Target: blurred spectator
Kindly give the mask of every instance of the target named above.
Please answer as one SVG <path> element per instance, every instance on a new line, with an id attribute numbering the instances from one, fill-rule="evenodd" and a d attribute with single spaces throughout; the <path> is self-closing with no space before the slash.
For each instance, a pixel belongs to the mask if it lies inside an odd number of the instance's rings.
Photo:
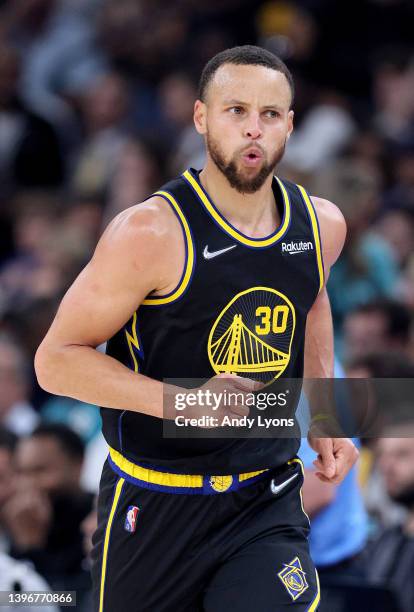
<path id="1" fill-rule="evenodd" d="M 106 69 L 106 57 L 95 43 L 95 30 L 92 18 L 94 13 L 91 3 L 67 2 L 63 0 L 8 0 L 3 8 L 3 27 L 8 38 L 20 51 L 23 61 L 23 71 L 21 83 L 21 89 L 24 100 L 39 114 L 48 118 L 59 130 L 64 140 L 69 140 L 73 137 L 74 117 L 69 98 L 78 94 L 95 77 Z"/>
<path id="2" fill-rule="evenodd" d="M 392 149 L 393 155 L 392 165 L 393 169 L 393 178 L 394 182 L 391 188 L 386 191 L 383 198 L 384 207 L 387 209 L 403 209 L 409 211 L 413 216 L 414 212 L 414 136 L 410 143 Z"/>
<path id="3" fill-rule="evenodd" d="M 104 228 L 113 217 L 123 210 L 148 198 L 158 187 L 160 176 L 159 169 L 154 155 L 144 143 L 136 138 L 129 138 L 121 146 L 117 160 L 114 164 L 113 173 L 108 195 L 108 200 L 103 219 Z"/>
<path id="4" fill-rule="evenodd" d="M 53 396 L 40 406 L 40 413 L 42 421 L 46 423 L 59 423 L 65 425 L 78 434 L 85 445 L 85 451 L 80 480 L 82 486 L 86 491 L 97 492 L 104 462 L 108 454 L 108 446 L 101 432 L 102 425 L 99 407 L 70 398 Z"/>
<path id="5" fill-rule="evenodd" d="M 26 354 L 31 356 L 35 354 L 36 350 L 50 325 L 56 312 L 58 305 L 57 297 L 51 298 L 43 298 L 35 299 L 28 304 L 22 304 L 20 308 L 13 305 L 13 309 L 6 312 L 0 319 L 0 329 L 2 334 L 13 337 L 24 350 Z M 32 400 L 36 410 L 43 400 L 37 401 L 36 395 L 40 389 L 34 385 L 35 380 L 31 379 L 32 387 Z M 45 391 L 41 390 L 40 396 L 44 398 Z"/>
<path id="6" fill-rule="evenodd" d="M 57 203 L 53 196 L 33 192 L 17 197 L 14 203 L 14 213 L 15 217 L 14 232 L 15 253 L 3 265 L 0 269 L 0 312 L 18 309 L 38 298 L 56 295 L 60 292 L 64 282 L 62 277 L 60 265 L 56 251 L 51 248 L 53 239 L 58 226 Z"/>
<path id="7" fill-rule="evenodd" d="M 0 591 L 16 592 L 27 591 L 50 591 L 50 587 L 42 577 L 38 574 L 26 563 L 17 561 L 5 553 L 9 550 L 10 543 L 4 530 L 3 519 L 3 512 L 14 493 L 15 487 L 15 477 L 13 457 L 17 442 L 17 437 L 6 429 L 0 426 Z M 40 605 L 34 606 L 19 606 L 15 604 L 11 606 L 2 606 L 5 611 L 20 610 L 20 612 L 58 612 L 58 607 L 52 605 L 44 606 Z"/>
<path id="8" fill-rule="evenodd" d="M 4 553 L 0 552 L 0 592 L 16 593 L 37 591 L 46 592 L 50 592 L 50 588 L 46 581 L 27 564 L 22 562 L 17 561 Z M 14 602 L 12 606 L 2 604 L 3 612 L 42 612 L 59 612 L 59 607 L 49 603 L 44 605 L 38 603 L 31 605 L 26 603 L 21 605 Z"/>
<path id="9" fill-rule="evenodd" d="M 9 545 L 3 525 L 3 517 L 2 515 L 5 505 L 11 497 L 14 491 L 14 471 L 13 456 L 18 438 L 11 432 L 0 425 L 0 552 L 7 552 Z"/>
<path id="10" fill-rule="evenodd" d="M 374 73 L 373 93 L 376 107 L 376 114 L 374 118 L 375 127 L 388 139 L 398 143 L 403 143 L 414 138 L 414 101 L 412 93 L 414 88 L 414 55 L 407 54 L 404 49 L 383 49 L 384 57 L 379 61 Z"/>
<path id="11" fill-rule="evenodd" d="M 205 159 L 205 150 L 203 138 L 195 131 L 193 121 L 193 113 L 194 101 L 197 96 L 196 88 L 192 80 L 186 75 L 182 73 L 172 73 L 161 82 L 159 92 L 161 103 L 161 110 L 166 124 L 169 128 L 168 148 L 167 150 L 169 158 L 167 166 L 169 174 L 173 175 L 180 174 L 189 166 L 203 167 Z"/>
<path id="12" fill-rule="evenodd" d="M 347 238 L 341 257 L 332 269 L 328 283 L 328 290 L 331 302 L 337 340 L 340 341 L 340 329 L 345 315 L 351 310 L 373 299 L 393 296 L 396 291 L 399 273 L 391 248 L 383 239 L 370 230 L 370 225 L 376 217 L 380 202 L 380 192 L 381 182 L 378 167 L 353 159 L 343 159 L 332 164 L 317 174 L 313 183 L 314 193 L 320 193 L 338 205 L 344 216 L 347 223 Z M 336 350 L 342 350 L 339 343 Z"/>
<path id="13" fill-rule="evenodd" d="M 136 52 L 143 13 L 143 3 L 132 0 L 106 0 L 101 6 L 97 21 L 97 31 L 101 46 L 116 66 L 129 69 Z"/>
<path id="14" fill-rule="evenodd" d="M 414 378 L 414 362 L 402 352 L 385 350 L 382 352 L 369 352 L 358 355 L 347 363 L 346 371 L 348 376 L 354 378 L 395 378 L 399 377 L 404 378 Z"/>
<path id="15" fill-rule="evenodd" d="M 405 423 L 402 430 L 401 425 L 387 430 L 377 444 L 378 466 L 385 483 L 386 490 L 391 499 L 406 511 L 406 515 L 399 525 L 383 529 L 369 546 L 366 551 L 366 570 L 367 576 L 372 582 L 389 584 L 395 591 L 401 603 L 403 612 L 411 612 L 414 607 L 414 584 L 412 577 L 414 564 L 414 423 Z M 407 437 L 395 437 L 403 434 Z"/>
<path id="16" fill-rule="evenodd" d="M 39 418 L 29 401 L 30 389 L 30 377 L 29 362 L 21 347 L 14 341 L 10 338 L 0 336 L 0 424 L 7 428 L 19 436 L 31 433 L 38 422 Z"/>
<path id="17" fill-rule="evenodd" d="M 367 412 L 364 430 L 368 437 L 364 441 L 364 445 L 360 452 L 360 480 L 363 487 L 364 502 L 373 526 L 381 525 L 383 526 L 394 525 L 402 520 L 402 510 L 386 494 L 384 483 L 378 468 L 375 451 L 377 430 L 384 430 L 384 412 L 388 422 L 392 422 L 399 418 L 397 410 L 404 394 L 408 392 L 409 398 L 412 390 L 412 382 L 407 385 L 405 381 L 399 384 L 398 379 L 414 380 L 414 361 L 401 352 L 389 351 L 385 348 L 382 352 L 362 354 L 347 363 L 347 377 L 367 379 L 374 378 L 377 390 L 382 396 L 383 408 L 379 411 L 376 405 Z M 387 379 L 382 383 L 380 379 Z M 393 411 L 389 410 L 392 405 Z"/>
<path id="18" fill-rule="evenodd" d="M 274 2 L 270 1 L 262 4 L 257 13 L 257 23 L 259 38 L 259 44 L 267 48 L 294 66 L 296 70 L 304 64 L 309 68 L 309 60 L 312 56 L 318 32 L 318 26 L 312 15 L 297 3 L 289 2 Z"/>
<path id="19" fill-rule="evenodd" d="M 396 351 L 408 355 L 410 336 L 410 329 L 412 321 L 412 316 L 408 308 L 400 302 L 388 300 L 380 300 L 367 303 L 349 312 L 345 319 L 344 326 L 344 354 L 347 361 L 354 360 L 369 353 L 389 351 Z"/>
<path id="20" fill-rule="evenodd" d="M 283 165 L 292 166 L 297 171 L 307 173 L 316 172 L 340 152 L 354 135 L 355 125 L 347 107 L 346 100 L 334 92 L 326 92 L 321 98 L 320 102 L 311 108 L 298 128 L 293 133 L 289 141 L 283 161 Z"/>
<path id="21" fill-rule="evenodd" d="M 20 69 L 20 63 L 17 52 L 0 40 L 0 179 L 2 187 L 0 199 L 4 202 L 9 197 L 14 194 L 17 188 L 50 187 L 55 187 L 60 185 L 63 179 L 63 167 L 62 158 L 56 135 L 50 124 L 44 119 L 31 112 L 20 99 L 17 92 L 17 86 Z"/>
<path id="22" fill-rule="evenodd" d="M 84 453 L 84 446 L 78 435 L 63 425 L 53 424 L 42 424 L 28 437 L 21 439 L 16 447 L 15 462 L 17 474 L 15 492 L 3 509 L 4 523 L 12 544 L 11 555 L 16 558 L 30 560 L 38 571 L 49 583 L 54 590 L 76 590 L 80 606 L 90 587 L 89 573 L 83 567 L 84 554 L 82 544 L 81 524 L 92 508 L 93 495 L 84 492 L 80 487 L 80 477 Z"/>
<path id="23" fill-rule="evenodd" d="M 83 548 L 85 555 L 85 565 L 88 569 L 90 566 L 90 560 L 93 546 L 92 541 L 92 537 L 97 528 L 97 499 L 95 496 L 93 507 L 89 514 L 86 517 L 81 524 L 81 528 L 83 536 Z M 93 606 L 92 595 L 90 592 L 85 598 L 81 612 L 91 612 Z"/>
<path id="24" fill-rule="evenodd" d="M 414 251 L 414 210 L 411 212 L 403 208 L 389 210 L 383 214 L 374 227 L 375 232 L 379 234 L 391 247 L 395 258 L 400 268 L 404 268 L 407 264 Z"/>
<path id="25" fill-rule="evenodd" d="M 113 172 L 114 165 L 126 140 L 126 116 L 128 105 L 128 93 L 125 81 L 119 75 L 115 74 L 107 74 L 92 82 L 82 96 L 81 105 L 82 118 L 85 135 L 83 143 L 79 152 L 71 181 L 71 187 L 73 191 L 84 196 L 101 196 L 105 194 L 108 188 Z"/>

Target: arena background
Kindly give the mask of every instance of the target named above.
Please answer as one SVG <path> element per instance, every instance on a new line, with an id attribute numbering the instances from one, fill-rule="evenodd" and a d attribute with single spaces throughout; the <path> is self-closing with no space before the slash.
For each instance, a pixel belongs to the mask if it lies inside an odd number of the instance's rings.
<path id="1" fill-rule="evenodd" d="M 91 533 L 94 527 L 93 501 L 105 452 L 97 408 L 66 398 L 50 396 L 36 385 L 32 358 L 68 286 L 87 262 L 105 225 L 120 211 L 141 201 L 165 181 L 190 166 L 203 167 L 203 143 L 191 124 L 198 76 L 205 62 L 218 51 L 239 44 L 259 44 L 280 55 L 292 72 L 296 83 L 295 130 L 277 175 L 305 185 L 311 193 L 335 201 L 348 221 L 348 237 L 342 257 L 332 271 L 328 286 L 334 319 L 338 376 L 413 377 L 414 241 L 414 58 L 413 41 L 414 3 L 402 0 L 307 0 L 295 2 L 223 0 L 1 0 L 0 5 L 0 552 L 0 590 L 44 588 L 78 590 L 78 610 L 90 611 L 88 561 Z M 313 473 L 310 449 L 301 449 L 308 469 L 303 497 L 314 526 L 312 548 L 321 576 L 324 612 L 360 609 L 407 612 L 414 607 L 414 465 L 413 422 L 407 422 L 407 437 L 362 441 L 360 462 L 342 487 L 321 489 Z M 29 560 L 31 569 L 23 569 L 22 560 Z"/>

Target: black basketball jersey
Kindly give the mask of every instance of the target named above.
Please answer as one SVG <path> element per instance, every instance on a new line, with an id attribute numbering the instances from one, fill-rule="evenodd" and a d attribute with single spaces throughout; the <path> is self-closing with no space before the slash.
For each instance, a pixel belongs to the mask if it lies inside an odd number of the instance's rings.
<path id="1" fill-rule="evenodd" d="M 199 181 L 198 172 L 191 168 L 156 192 L 174 212 L 180 222 L 185 242 L 185 264 L 181 279 L 173 291 L 164 296 L 148 295 L 124 327 L 108 341 L 106 352 L 132 369 L 157 380 L 180 378 L 209 378 L 219 373 L 231 372 L 267 383 L 280 377 L 299 378 L 303 376 L 304 337 L 307 314 L 323 285 L 323 266 L 317 217 L 310 198 L 303 188 L 274 176 L 273 191 L 282 222 L 275 232 L 265 238 L 251 238 L 241 233 L 223 217 Z M 108 444 L 136 463 L 174 472 L 232 474 L 278 466 L 296 455 L 300 441 L 297 437 L 277 439 L 164 438 L 161 419 L 134 412 L 102 408 L 103 431 Z"/>

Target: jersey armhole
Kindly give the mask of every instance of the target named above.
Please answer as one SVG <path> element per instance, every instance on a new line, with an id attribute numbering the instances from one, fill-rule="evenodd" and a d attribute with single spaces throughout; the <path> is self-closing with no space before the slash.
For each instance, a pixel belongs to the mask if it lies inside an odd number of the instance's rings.
<path id="1" fill-rule="evenodd" d="M 168 191 L 159 191 L 151 195 L 151 197 L 157 196 L 163 198 L 170 206 L 179 221 L 183 234 L 185 246 L 185 259 L 183 271 L 180 279 L 176 287 L 169 293 L 165 295 L 153 296 L 145 298 L 141 305 L 159 306 L 175 302 L 181 298 L 190 285 L 195 265 L 195 255 L 194 242 L 189 224 L 180 206 L 174 197 Z"/>
<path id="2" fill-rule="evenodd" d="M 319 287 L 318 294 L 324 286 L 325 278 L 322 250 L 322 246 L 320 233 L 320 229 L 316 212 L 314 206 L 308 193 L 301 185 L 296 185 L 299 191 L 303 201 L 311 226 L 314 239 L 316 254 L 315 252 L 319 279 Z"/>

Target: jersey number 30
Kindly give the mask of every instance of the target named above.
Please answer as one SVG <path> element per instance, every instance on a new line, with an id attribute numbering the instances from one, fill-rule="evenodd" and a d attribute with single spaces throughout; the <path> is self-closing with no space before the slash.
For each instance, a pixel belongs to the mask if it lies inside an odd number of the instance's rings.
<path id="1" fill-rule="evenodd" d="M 278 305 L 272 309 L 267 306 L 261 306 L 256 309 L 255 315 L 260 318 L 260 324 L 256 324 L 255 329 L 256 334 L 261 335 L 268 335 L 271 330 L 274 334 L 286 332 L 289 310 L 287 305 Z"/>

